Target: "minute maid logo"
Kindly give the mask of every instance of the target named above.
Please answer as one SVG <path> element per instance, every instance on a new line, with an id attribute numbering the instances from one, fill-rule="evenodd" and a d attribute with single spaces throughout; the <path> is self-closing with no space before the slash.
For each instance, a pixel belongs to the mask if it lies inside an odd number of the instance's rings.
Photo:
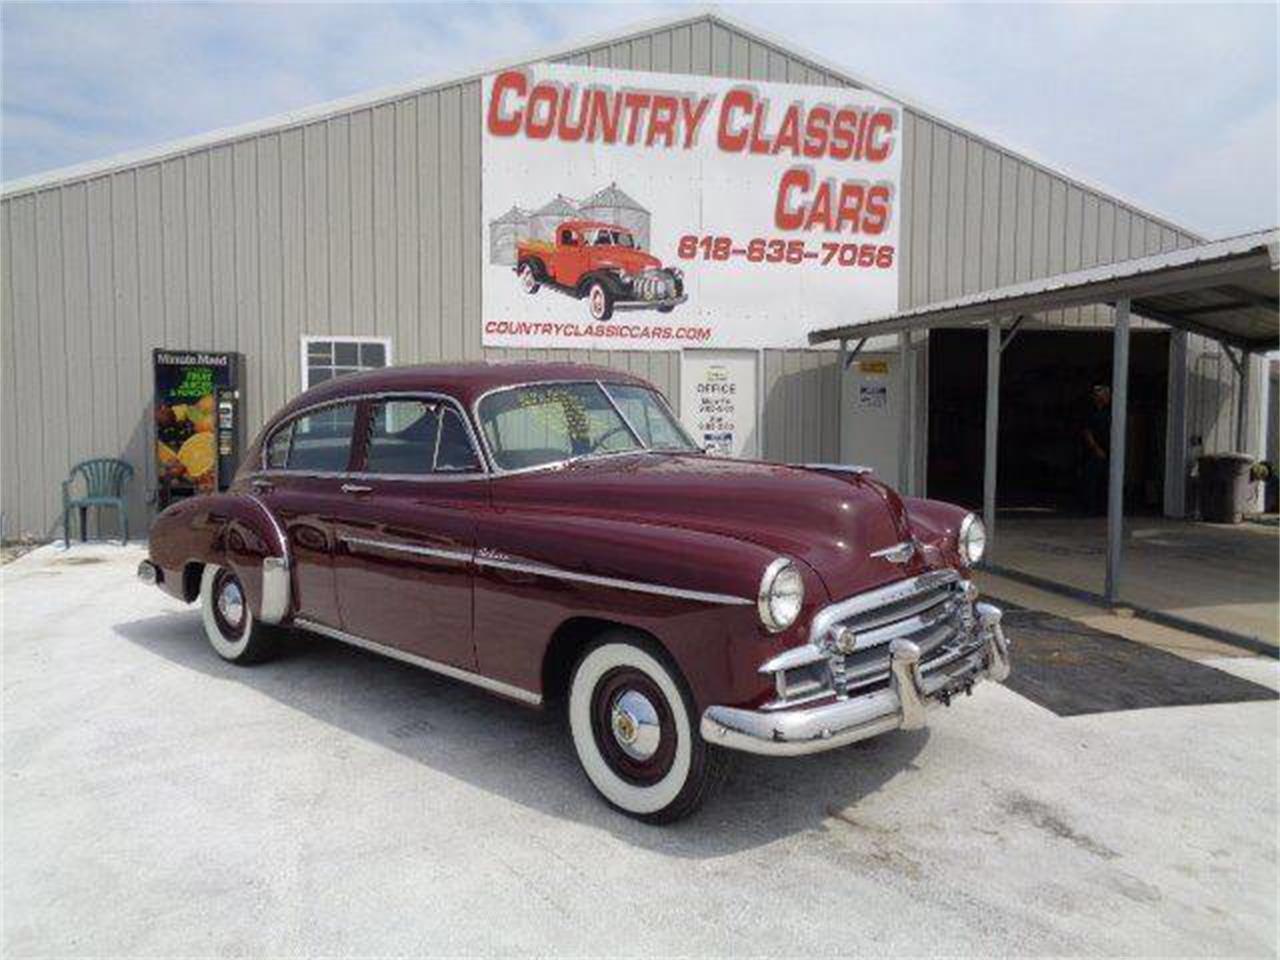
<path id="1" fill-rule="evenodd" d="M 161 351 L 156 354 L 156 362 L 165 365 L 198 365 L 224 367 L 228 365 L 230 359 L 228 355 L 198 352 L 182 353 L 172 353 Z"/>

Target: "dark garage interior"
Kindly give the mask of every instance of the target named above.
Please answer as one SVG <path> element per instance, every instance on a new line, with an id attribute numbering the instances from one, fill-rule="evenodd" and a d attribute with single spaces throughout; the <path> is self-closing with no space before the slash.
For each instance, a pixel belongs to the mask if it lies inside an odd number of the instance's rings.
<path id="1" fill-rule="evenodd" d="M 1089 410 L 1091 386 L 1111 383 L 1112 333 L 1107 329 L 1067 330 L 1019 330 L 1001 354 L 997 503 L 1001 510 L 1046 510 L 1061 513 L 1084 513 L 1082 432 Z M 937 329 L 931 332 L 929 357 L 928 496 L 979 508 L 982 501 L 987 336 L 986 330 Z M 1131 339 L 1125 512 L 1159 513 L 1162 507 L 1169 346 L 1167 331 L 1135 329 Z"/>

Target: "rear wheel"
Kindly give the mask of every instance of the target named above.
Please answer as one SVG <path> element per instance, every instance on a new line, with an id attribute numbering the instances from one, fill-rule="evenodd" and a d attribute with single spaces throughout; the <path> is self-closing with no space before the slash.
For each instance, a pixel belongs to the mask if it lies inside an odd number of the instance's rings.
<path id="1" fill-rule="evenodd" d="M 205 566 L 201 581 L 200 597 L 203 626 L 208 640 L 221 658 L 240 665 L 259 662 L 271 656 L 275 649 L 274 636 L 270 628 L 255 621 L 242 584 L 235 572 L 228 568 L 210 564 Z"/>
<path id="2" fill-rule="evenodd" d="M 518 276 L 521 286 L 525 293 L 532 295 L 537 293 L 540 288 L 540 282 L 536 271 L 531 263 L 526 261 L 520 265 L 518 272 Z"/>
<path id="3" fill-rule="evenodd" d="M 595 321 L 605 321 L 611 318 L 613 311 L 613 297 L 601 281 L 594 281 L 588 286 L 587 299 L 590 314 Z"/>
<path id="4" fill-rule="evenodd" d="M 654 823 L 672 822 L 691 814 L 702 802 L 712 785 L 722 777 L 728 756 L 704 743 L 697 729 L 691 699 L 680 673 L 658 652 L 624 630 L 610 634 L 587 650 L 575 669 L 570 685 L 569 722 L 578 758 L 589 780 L 608 803 L 632 817 Z"/>

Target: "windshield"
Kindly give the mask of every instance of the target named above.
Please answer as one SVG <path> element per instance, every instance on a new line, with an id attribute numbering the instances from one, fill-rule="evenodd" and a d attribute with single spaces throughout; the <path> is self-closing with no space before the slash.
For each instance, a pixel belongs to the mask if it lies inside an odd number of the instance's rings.
<path id="1" fill-rule="evenodd" d="M 619 246 L 627 248 L 635 248 L 634 239 L 631 234 L 620 230 L 600 229 L 595 236 L 594 245 L 601 246 Z"/>
<path id="2" fill-rule="evenodd" d="M 574 458 L 622 453 L 646 449 L 697 452 L 656 392 L 643 387 L 609 384 L 606 389 L 594 382 L 538 384 L 511 388 L 487 395 L 478 406 L 478 420 L 496 465 L 502 470 L 516 470 L 562 462 Z"/>

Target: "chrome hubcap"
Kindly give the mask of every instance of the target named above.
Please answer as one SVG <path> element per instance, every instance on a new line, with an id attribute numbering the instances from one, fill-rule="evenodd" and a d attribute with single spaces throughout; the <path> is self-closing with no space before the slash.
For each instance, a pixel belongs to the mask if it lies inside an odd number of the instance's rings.
<path id="1" fill-rule="evenodd" d="M 225 622 L 234 628 L 238 628 L 241 624 L 244 612 L 244 602 L 242 593 L 238 583 L 234 581 L 230 581 L 225 584 L 218 597 L 217 603 L 219 612 Z"/>
<path id="2" fill-rule="evenodd" d="M 598 318 L 603 313 L 604 301 L 603 293 L 597 288 L 592 291 L 591 298 L 591 307 L 593 315 Z"/>
<path id="3" fill-rule="evenodd" d="M 521 279 L 524 289 L 527 291 L 532 288 L 534 281 L 532 270 L 526 266 L 521 272 Z"/>
<path id="4" fill-rule="evenodd" d="M 611 726 L 613 735 L 622 751 L 629 757 L 638 761 L 648 760 L 657 752 L 661 738 L 660 725 L 657 712 L 650 700 L 642 694 L 633 690 L 626 690 L 614 703 L 611 714 Z"/>

